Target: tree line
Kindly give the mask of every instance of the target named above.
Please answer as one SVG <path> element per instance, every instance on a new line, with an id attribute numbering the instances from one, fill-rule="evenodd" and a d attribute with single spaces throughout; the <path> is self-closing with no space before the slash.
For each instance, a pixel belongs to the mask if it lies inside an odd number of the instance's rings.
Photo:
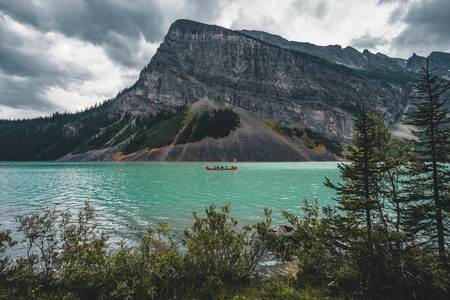
<path id="1" fill-rule="evenodd" d="M 100 105 L 80 113 L 75 114 L 69 113 L 55 113 L 51 116 L 43 118 L 43 117 L 27 120 L 8 121 L 4 120 L 0 120 L 0 160 L 10 161 L 29 160 L 38 160 L 45 161 L 57 159 L 70 152 L 87 141 L 87 140 L 96 135 L 105 127 L 120 121 L 121 116 L 108 114 L 111 101 L 107 101 Z"/>

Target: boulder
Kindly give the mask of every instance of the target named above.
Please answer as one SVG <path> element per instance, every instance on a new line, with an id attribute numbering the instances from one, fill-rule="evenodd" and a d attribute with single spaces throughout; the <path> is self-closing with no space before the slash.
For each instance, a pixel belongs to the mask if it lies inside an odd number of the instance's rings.
<path id="1" fill-rule="evenodd" d="M 297 229 L 296 226 L 295 226 L 291 224 L 283 224 L 281 225 L 275 226 L 270 228 L 269 231 L 270 232 L 274 234 L 277 238 L 282 236 L 287 237 L 292 237 L 292 232 Z"/>

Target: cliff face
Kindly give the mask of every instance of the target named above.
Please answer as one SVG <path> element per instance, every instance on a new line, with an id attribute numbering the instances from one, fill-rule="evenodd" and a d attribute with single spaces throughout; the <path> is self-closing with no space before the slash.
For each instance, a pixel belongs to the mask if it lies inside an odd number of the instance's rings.
<path id="1" fill-rule="evenodd" d="M 339 45 L 319 46 L 309 43 L 289 41 L 279 36 L 270 34 L 265 32 L 248 30 L 241 30 L 242 33 L 273 45 L 283 48 L 302 52 L 317 56 L 330 62 L 357 69 L 374 70 L 385 70 L 402 71 L 404 63 L 406 63 L 406 60 L 391 58 L 380 53 L 374 54 L 365 49 L 362 53 L 351 47 L 343 48 Z"/>
<path id="2" fill-rule="evenodd" d="M 382 111 L 386 120 L 391 123 L 399 117 L 405 106 L 411 89 L 408 83 L 409 78 L 402 73 L 397 73 L 390 70 L 384 74 L 368 71 L 360 71 L 331 63 L 315 56 L 278 47 L 241 33 L 216 26 L 207 25 L 185 20 L 179 20 L 174 23 L 148 66 L 142 71 L 136 86 L 123 97 L 127 101 L 146 101 L 154 105 L 165 103 L 184 105 L 193 103 L 204 97 L 231 107 L 238 106 L 266 117 L 287 124 L 301 124 L 328 137 L 341 141 L 349 141 L 352 136 L 352 119 L 356 111 L 362 107 L 371 108 Z"/>
<path id="3" fill-rule="evenodd" d="M 408 59 L 406 67 L 407 70 L 418 73 L 422 71 L 422 68 L 425 68 L 427 59 L 429 64 L 429 70 L 434 69 L 433 73 L 439 77 L 443 78 L 450 81 L 450 53 L 440 52 L 432 52 L 427 58 L 416 55 L 415 53 Z"/>

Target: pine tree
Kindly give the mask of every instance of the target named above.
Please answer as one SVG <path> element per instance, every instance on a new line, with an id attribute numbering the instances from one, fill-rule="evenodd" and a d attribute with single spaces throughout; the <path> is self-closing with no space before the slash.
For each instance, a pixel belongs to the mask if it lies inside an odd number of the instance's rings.
<path id="1" fill-rule="evenodd" d="M 335 185 L 327 178 L 324 184 L 336 190 L 338 197 L 339 209 L 345 213 L 342 219 L 346 228 L 365 228 L 368 254 L 373 255 L 373 246 L 372 235 L 374 220 L 381 220 L 379 197 L 379 181 L 381 169 L 379 164 L 380 160 L 379 145 L 382 141 L 382 137 L 387 131 L 386 125 L 380 120 L 380 115 L 376 115 L 369 111 L 362 111 L 359 118 L 355 120 L 354 127 L 355 129 L 354 140 L 347 149 L 348 153 L 347 158 L 351 162 L 337 165 L 341 173 L 342 184 Z"/>
<path id="2" fill-rule="evenodd" d="M 411 131 L 418 138 L 414 143 L 414 152 L 416 160 L 411 165 L 408 184 L 411 191 L 410 202 L 410 225 L 413 233 L 425 235 L 432 247 L 437 244 L 441 262 L 446 264 L 446 241 L 449 231 L 448 216 L 450 205 L 449 187 L 450 177 L 449 169 L 450 137 L 450 112 L 446 107 L 447 99 L 443 99 L 444 93 L 450 89 L 450 84 L 438 79 L 429 69 L 427 60 L 426 68 L 423 68 L 422 77 L 414 87 L 416 94 L 413 98 L 419 101 L 412 104 L 415 110 L 408 115 L 409 119 L 405 123 L 414 127 Z"/>
<path id="3" fill-rule="evenodd" d="M 381 168 L 381 176 L 379 181 L 380 199 L 380 206 L 384 207 L 389 211 L 386 222 L 387 226 L 391 226 L 388 230 L 394 230 L 396 234 L 401 233 L 401 225 L 403 222 L 405 207 L 407 189 L 402 184 L 402 179 L 406 174 L 406 168 L 411 159 L 411 154 L 412 148 L 410 143 L 403 145 L 405 141 L 398 138 L 393 138 L 391 132 L 388 131 L 383 135 L 383 139 L 379 146 L 379 149 L 382 163 Z"/>

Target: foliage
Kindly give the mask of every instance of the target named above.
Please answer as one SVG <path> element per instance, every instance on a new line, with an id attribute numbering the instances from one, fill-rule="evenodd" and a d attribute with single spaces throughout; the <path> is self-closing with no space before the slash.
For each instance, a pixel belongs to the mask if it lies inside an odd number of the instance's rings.
<path id="1" fill-rule="evenodd" d="M 382 141 L 378 146 L 378 150 L 382 158 L 380 173 L 380 177 L 378 179 L 380 208 L 385 208 L 393 213 L 383 215 L 383 220 L 385 227 L 390 226 L 389 230 L 395 230 L 398 234 L 401 229 L 401 225 L 404 224 L 406 197 L 407 190 L 402 183 L 407 173 L 407 167 L 413 159 L 411 155 L 412 147 L 411 143 L 404 144 L 401 139 L 392 138 L 392 134 L 388 131 L 383 134 Z"/>
<path id="2" fill-rule="evenodd" d="M 107 113 L 111 103 L 110 101 L 102 104 L 94 106 L 87 110 L 76 114 L 66 113 L 55 113 L 51 116 L 38 118 L 27 120 L 18 120 L 12 121 L 0 120 L 0 156 L 0 160 L 55 160 L 72 151 L 78 146 L 86 142 L 85 149 L 81 148 L 76 151 L 83 152 L 92 148 L 87 142 L 94 136 L 102 137 L 101 129 L 109 126 L 119 121 L 120 117 Z"/>
<path id="3" fill-rule="evenodd" d="M 408 117 L 406 124 L 413 125 L 416 129 L 412 131 L 418 138 L 414 143 L 414 153 L 416 160 L 410 165 L 407 184 L 411 191 L 409 199 L 409 224 L 412 235 L 426 235 L 428 246 L 437 245 L 442 264 L 448 264 L 448 246 L 446 242 L 449 236 L 450 225 L 448 221 L 448 215 L 450 211 L 450 174 L 449 168 L 450 138 L 450 112 L 445 105 L 448 99 L 443 99 L 443 94 L 450 89 L 450 83 L 438 80 L 427 65 L 423 70 L 422 77 L 414 87 L 416 94 L 415 98 L 420 102 L 411 104 L 416 108 Z"/>
<path id="4" fill-rule="evenodd" d="M 163 221 L 155 231 L 150 224 L 144 229 L 129 229 L 139 242 L 139 246 L 133 249 L 122 240 L 117 251 L 109 250 L 108 241 L 109 237 L 99 230 L 93 207 L 88 202 L 75 216 L 69 211 L 58 213 L 46 207 L 29 215 L 17 217 L 24 237 L 22 242 L 26 251 L 25 256 L 12 264 L 4 253 L 17 243 L 11 239 L 11 231 L 2 231 L 0 237 L 1 244 L 0 251 L 1 264 L 0 283 L 0 299 L 169 299 L 180 298 L 185 299 L 200 298 L 223 299 L 228 292 L 239 293 L 243 283 L 248 283 L 265 249 L 266 236 L 271 222 L 269 210 L 265 209 L 266 220 L 253 225 L 244 225 L 240 231 L 236 228 L 237 222 L 228 216 L 230 204 L 223 206 L 220 212 L 216 212 L 214 204 L 206 209 L 207 216 L 203 218 L 194 213 L 194 224 L 181 241 L 176 241 L 167 223 Z"/>
<path id="5" fill-rule="evenodd" d="M 298 264 L 296 283 L 301 288 L 312 286 L 328 290 L 331 294 L 342 293 L 351 298 L 447 299 L 450 291 L 450 271 L 443 260 L 439 250 L 435 247 L 428 247 L 430 242 L 434 245 L 438 244 L 433 223 L 426 219 L 427 208 L 422 208 L 422 214 L 407 214 L 425 198 L 420 191 L 420 183 L 412 189 L 410 182 L 418 183 L 416 174 L 412 178 L 409 169 L 418 165 L 426 158 L 421 156 L 411 157 L 411 144 L 404 145 L 398 140 L 393 138 L 378 116 L 368 111 L 362 111 L 355 123 L 355 140 L 348 146 L 348 155 L 349 163 L 339 164 L 342 183 L 335 184 L 326 179 L 325 185 L 336 190 L 338 206 L 334 208 L 324 206 L 320 214 L 317 199 L 310 203 L 304 200 L 302 217 L 282 211 L 287 220 L 296 227 L 290 238 L 285 237 L 271 240 L 275 245 L 275 251 L 281 250 L 284 257 L 294 258 Z M 420 237 L 411 238 L 417 227 L 407 225 L 413 224 L 427 224 Z M 420 152 L 425 156 L 430 152 L 422 142 L 421 148 L 415 150 L 416 154 Z M 438 186 L 439 192 L 447 196 L 446 186 Z M 448 129 L 447 124 L 439 128 Z M 448 219 L 448 213 L 444 217 Z"/>
<path id="6" fill-rule="evenodd" d="M 192 114 L 184 120 L 184 125 L 182 129 L 179 133 L 175 141 L 175 144 L 185 144 L 199 141 L 206 137 L 219 138 L 223 138 L 229 135 L 231 131 L 236 129 L 240 123 L 240 118 L 236 113 L 229 109 L 216 110 L 214 109 L 210 110 L 203 110 L 198 113 L 194 113 Z"/>
<path id="7" fill-rule="evenodd" d="M 158 114 L 154 118 L 146 119 L 138 119 L 135 125 L 141 127 L 129 144 L 122 149 L 122 153 L 126 155 L 144 149 L 154 149 L 164 147 L 173 144 L 184 144 L 192 142 L 196 142 L 206 137 L 221 138 L 228 136 L 232 130 L 236 129 L 239 125 L 240 120 L 238 115 L 229 109 L 217 110 L 201 108 L 197 110 L 190 111 L 184 110 L 177 114 L 166 113 Z"/>
<path id="8" fill-rule="evenodd" d="M 381 120 L 379 115 L 377 116 L 370 111 L 363 111 L 355 122 L 354 126 L 355 128 L 354 141 L 349 145 L 347 151 L 350 153 L 346 156 L 351 162 L 337 165 L 341 173 L 342 184 L 334 185 L 327 177 L 325 185 L 336 190 L 338 197 L 339 209 L 347 214 L 342 219 L 346 226 L 353 228 L 364 226 L 366 229 L 366 237 L 368 253 L 373 253 L 372 231 L 374 222 L 380 221 L 384 224 L 383 214 L 379 210 L 380 206 L 379 197 L 379 190 L 378 179 L 381 173 L 380 162 L 382 158 L 378 149 L 383 140 L 383 136 L 386 134 L 387 128 Z"/>
<path id="9" fill-rule="evenodd" d="M 334 221 L 336 217 L 336 210 L 329 207 L 324 208 L 325 215 L 321 216 L 319 210 L 318 198 L 316 197 L 311 203 L 304 199 L 301 209 L 305 212 L 302 220 L 293 214 L 283 211 L 282 212 L 287 221 L 292 224 L 297 228 L 293 233 L 291 239 L 294 243 L 290 250 L 290 256 L 295 256 L 298 263 L 297 283 L 302 287 L 309 286 L 319 286 L 325 283 L 329 277 L 333 266 L 340 263 L 338 259 L 340 253 L 337 253 L 340 245 L 340 239 L 329 238 L 335 234 Z"/>
<path id="10" fill-rule="evenodd" d="M 143 126 L 143 129 L 139 130 L 134 138 L 130 142 L 129 144 L 122 149 L 122 153 L 126 155 L 145 148 L 149 149 L 153 149 L 167 146 L 173 143 L 182 126 L 183 118 L 184 120 L 186 113 L 182 112 L 176 115 L 170 114 L 158 114 L 155 118 L 147 119 L 141 119 L 136 122 L 136 126 Z"/>
<path id="11" fill-rule="evenodd" d="M 320 145 L 324 145 L 327 150 L 339 157 L 343 157 L 343 149 L 341 145 L 337 142 L 329 139 L 323 136 L 318 133 L 311 130 L 311 129 L 299 126 L 293 127 L 282 125 L 270 120 L 265 119 L 264 123 L 271 128 L 276 132 L 281 135 L 289 138 L 293 140 L 296 138 L 300 139 L 304 146 L 309 149 L 314 149 Z"/>
<path id="12" fill-rule="evenodd" d="M 393 237 L 387 234 L 381 227 L 374 227 L 372 232 L 373 250 L 370 254 L 368 249 L 365 228 L 350 228 L 344 225 L 337 209 L 326 206 L 320 211 L 317 199 L 310 203 L 305 199 L 302 207 L 303 217 L 299 218 L 293 214 L 282 211 L 288 222 L 296 226 L 297 230 L 293 231 L 289 250 L 290 255 L 298 264 L 298 270 L 295 281 L 297 288 L 304 289 L 310 287 L 327 291 L 324 295 L 343 295 L 347 298 L 363 298 L 424 299 L 444 299 L 448 297 L 448 290 L 450 286 L 450 271 L 440 269 L 439 256 L 415 244 L 401 249 L 391 242 Z M 404 234 L 395 238 L 405 240 Z"/>
<path id="13" fill-rule="evenodd" d="M 200 289 L 208 293 L 202 297 L 214 297 L 217 293 L 221 293 L 226 286 L 248 280 L 253 273 L 265 249 L 265 237 L 271 221 L 269 217 L 271 212 L 266 209 L 265 212 L 267 220 L 252 226 L 243 225 L 243 231 L 237 231 L 233 229 L 237 226 L 238 222 L 229 216 L 230 203 L 221 208 L 221 213 L 216 211 L 216 207 L 212 205 L 205 209 L 206 217 L 201 219 L 195 211 L 193 214 L 195 220 L 191 229 L 185 231 L 185 238 L 183 244 L 187 252 L 185 256 L 185 267 L 189 270 L 195 269 L 196 273 L 192 281 L 192 288 L 196 290 Z"/>
<path id="14" fill-rule="evenodd" d="M 230 217 L 230 202 L 218 212 L 213 204 L 206 208 L 204 218 L 193 212 L 194 223 L 184 234 L 180 241 L 176 241 L 167 223 L 162 222 L 155 231 L 150 225 L 144 229 L 129 229 L 139 242 L 139 247 L 133 249 L 120 241 L 118 251 L 108 250 L 108 236 L 98 230 L 93 207 L 88 203 L 75 217 L 69 210 L 59 214 L 45 206 L 40 212 L 16 217 L 23 237 L 22 246 L 25 251 L 24 257 L 11 261 L 6 254 L 18 243 L 11 238 L 11 231 L 0 231 L 0 299 L 283 299 L 324 298 L 379 299 L 448 299 L 450 291 L 450 271 L 447 261 L 446 238 L 448 241 L 449 195 L 448 161 L 449 113 L 440 99 L 443 92 L 450 88 L 425 69 L 424 75 L 416 88 L 420 102 L 407 123 L 416 126 L 415 133 L 420 140 L 406 145 L 393 138 L 379 116 L 369 111 L 362 111 L 355 123 L 355 140 L 348 147 L 347 163 L 339 165 L 342 183 L 335 184 L 326 179 L 326 185 L 336 190 L 338 205 L 334 208 L 327 206 L 320 210 L 317 198 L 313 202 L 303 201 L 301 217 L 285 211 L 281 213 L 295 228 L 291 237 L 275 237 L 269 232 L 271 210 L 265 209 L 266 219 L 254 225 L 243 225 L 240 229 L 236 220 Z M 177 115 L 165 120 L 140 120 L 144 136 L 162 136 L 164 128 L 171 127 L 172 134 L 166 133 L 171 143 L 176 140 L 192 141 L 206 133 L 199 124 L 207 124 L 216 112 L 208 109 L 182 116 Z M 294 279 L 290 276 L 257 281 L 256 268 L 268 244 L 284 259 L 294 259 L 299 267 Z M 309 139 L 308 131 L 272 124 L 274 129 L 285 136 Z"/>
<path id="15" fill-rule="evenodd" d="M 75 147 L 72 152 L 74 154 L 84 153 L 91 150 L 99 149 L 103 148 L 107 146 L 112 146 L 116 143 L 110 143 L 121 130 L 125 128 L 133 128 L 128 124 L 129 120 L 128 119 L 124 119 L 116 122 L 105 128 L 100 130 L 98 133 L 93 136 L 86 139 L 80 144 Z M 133 133 L 128 131 L 126 137 L 127 137 Z"/>
<path id="16" fill-rule="evenodd" d="M 8 230 L 4 231 L 0 231 L 0 286 L 4 286 L 6 284 L 6 280 L 10 275 L 11 264 L 10 260 L 6 254 L 6 251 L 17 244 L 17 241 L 14 241 L 11 236 L 11 230 Z"/>
<path id="17" fill-rule="evenodd" d="M 16 220 L 20 223 L 19 230 L 24 233 L 24 238 L 22 242 L 26 242 L 27 257 L 19 261 L 19 263 L 27 266 L 29 272 L 34 273 L 41 269 L 44 274 L 47 274 L 54 270 L 58 263 L 56 250 L 57 246 L 57 241 L 56 237 L 57 233 L 57 229 L 55 226 L 55 221 L 57 217 L 55 211 L 47 208 L 43 208 L 43 214 L 33 213 L 29 216 L 18 216 Z"/>

